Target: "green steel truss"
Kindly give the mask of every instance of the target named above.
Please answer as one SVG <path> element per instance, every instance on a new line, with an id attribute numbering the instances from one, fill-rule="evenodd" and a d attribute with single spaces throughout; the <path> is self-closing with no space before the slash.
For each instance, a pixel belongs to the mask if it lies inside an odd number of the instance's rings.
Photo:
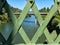
<path id="1" fill-rule="evenodd" d="M 30 44 L 31 45 L 31 44 L 36 44 L 37 40 L 39 39 L 40 36 L 42 38 L 41 36 L 44 34 L 48 43 L 48 44 L 55 44 L 56 43 L 56 44 L 59 44 L 60 41 L 60 34 L 57 36 L 56 31 L 53 31 L 52 33 L 49 33 L 48 29 L 47 29 L 47 26 L 53 16 L 53 17 L 58 8 L 57 7 L 59 6 L 57 5 L 58 0 L 55 0 L 55 3 L 45 18 L 45 20 L 42 19 L 42 16 L 40 15 L 40 12 L 39 12 L 34 0 L 27 0 L 27 3 L 23 10 L 21 14 L 17 20 L 16 16 L 11 12 L 11 10 L 10 11 L 9 5 L 6 0 L 4 0 L 4 2 L 2 2 L 0 1 L 0 10 L 2 8 L 3 4 L 5 4 L 5 6 L 4 7 L 6 11 L 11 19 L 12 21 L 12 24 L 13 24 L 12 36 L 11 35 L 9 35 L 9 37 L 6 39 L 5 37 L 3 37 L 3 35 L 0 35 L 0 40 L 1 42 L 9 44 L 9 43 L 12 44 L 12 42 L 14 38 L 18 32 L 20 36 L 20 34 L 26 44 Z M 38 29 L 31 40 L 29 38 L 25 31 L 22 27 L 21 25 L 24 19 L 24 20 L 30 8 L 32 9 L 40 25 L 40 27 Z M 3 28 L 2 25 L 0 24 L 0 32 L 1 32 L 1 30 L 3 30 Z M 6 2 L 4 3 L 4 2 Z M 11 37 L 13 37 L 11 38 Z M 59 23 L 60 24 L 60 23 Z M 8 33 L 8 32 L 7 32 Z M 11 34 L 11 33 L 10 34 Z M 8 39 L 8 40 L 7 40 Z M 15 40 L 16 41 L 16 40 Z M 42 40 L 41 41 L 42 41 Z M 44 40 L 45 41 L 45 40 Z M 42 43 L 43 43 L 43 42 Z"/>

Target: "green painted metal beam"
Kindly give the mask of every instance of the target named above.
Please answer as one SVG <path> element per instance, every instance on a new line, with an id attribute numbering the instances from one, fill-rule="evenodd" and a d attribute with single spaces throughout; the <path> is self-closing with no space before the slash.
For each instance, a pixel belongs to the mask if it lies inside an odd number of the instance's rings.
<path id="1" fill-rule="evenodd" d="M 21 14 L 17 20 L 17 21 L 14 26 L 13 37 L 14 37 L 21 25 L 27 14 L 32 4 L 30 2 L 29 4 L 29 0 L 26 5 Z M 28 8 L 27 9 L 27 7 L 28 7 Z M 20 32 L 20 31 L 19 30 L 19 32 Z M 27 38 L 28 38 L 28 37 L 27 36 Z"/>
<path id="2" fill-rule="evenodd" d="M 22 27 L 21 28 L 19 31 L 19 32 L 21 36 L 24 40 L 26 44 L 31 43 L 30 39 L 29 38 Z"/>
<path id="3" fill-rule="evenodd" d="M 37 31 L 32 39 L 32 42 L 35 43 L 36 43 L 36 42 L 40 36 L 41 36 L 44 31 L 45 28 L 53 16 L 53 15 L 57 10 L 57 4 L 56 2 L 46 17 L 43 24 L 42 25 Z"/>
<path id="4" fill-rule="evenodd" d="M 24 8 L 20 16 L 19 16 L 19 18 L 16 18 L 16 16 L 11 11 L 9 7 L 9 6 L 6 0 L 5 0 L 6 2 L 4 7 L 6 11 L 11 19 L 14 27 L 12 31 L 12 39 L 10 38 L 9 39 L 11 39 L 10 42 L 12 42 L 13 39 L 14 39 L 14 37 L 15 37 L 16 33 L 18 33 L 18 31 L 21 36 L 27 45 L 29 43 L 31 45 L 31 44 L 35 44 L 39 38 L 39 37 L 41 37 L 43 33 L 44 33 L 49 44 L 51 44 L 51 43 L 59 43 L 60 41 L 59 39 L 60 39 L 60 35 L 57 37 L 56 33 L 54 32 L 51 33 L 51 34 L 49 32 L 47 28 L 47 27 L 46 27 L 48 24 L 50 22 L 51 18 L 54 16 L 55 13 L 57 11 L 57 7 L 59 6 L 57 5 L 58 0 L 55 0 L 55 4 L 53 5 L 52 9 L 49 11 L 48 15 L 45 17 L 45 19 L 43 20 L 42 16 L 40 15 L 39 11 L 35 3 L 35 0 L 27 0 L 27 3 L 26 6 Z M 30 8 L 32 8 L 33 11 L 40 25 L 40 26 L 33 37 L 31 41 L 24 30 L 21 26 L 23 21 L 24 21 L 25 17 L 27 16 L 27 14 Z M 0 25 L 0 30 L 3 30 L 3 28 L 2 28 L 3 25 L 2 26 Z M 55 35 L 54 37 L 51 36 Z M 3 4 L 0 2 L 0 4 Z M 2 6 L 2 5 L 0 5 L 0 6 Z M 0 7 L 1 8 L 1 7 Z M 60 22 L 59 22 L 60 23 Z M 57 38 L 56 37 L 57 37 Z"/>

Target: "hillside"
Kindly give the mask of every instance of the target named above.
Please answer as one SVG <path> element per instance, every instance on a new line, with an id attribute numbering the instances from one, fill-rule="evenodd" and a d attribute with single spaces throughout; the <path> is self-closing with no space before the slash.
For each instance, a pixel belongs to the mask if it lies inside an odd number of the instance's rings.
<path id="1" fill-rule="evenodd" d="M 0 23 L 5 23 L 10 21 L 10 18 L 9 18 L 8 14 L 4 8 L 2 8 L 2 11 L 0 12 Z M 14 8 L 10 6 L 10 8 L 11 10 L 14 14 L 15 12 L 21 12 L 22 10 L 19 9 L 17 8 Z M 1 13 L 2 12 L 2 13 Z"/>
<path id="2" fill-rule="evenodd" d="M 10 18 L 8 17 L 8 13 L 6 13 L 5 9 L 2 9 L 3 14 L 0 14 L 0 23 L 3 22 L 3 23 L 6 22 L 10 21 Z M 10 8 L 14 15 L 14 13 L 21 13 L 23 11 L 17 8 L 14 8 L 10 6 Z M 43 8 L 38 11 L 42 12 L 49 12 L 50 9 L 48 8 Z M 58 12 L 56 12 L 57 17 L 58 16 Z M 29 17 L 28 15 L 27 17 Z M 0 11 L 0 13 L 1 13 L 1 12 Z M 18 16 L 18 15 L 17 14 L 17 16 Z M 44 15 L 44 17 L 45 17 L 45 16 Z"/>
<path id="3" fill-rule="evenodd" d="M 17 11 L 17 12 L 21 12 L 23 11 L 17 8 L 14 8 L 10 6 L 11 11 L 14 13 Z"/>

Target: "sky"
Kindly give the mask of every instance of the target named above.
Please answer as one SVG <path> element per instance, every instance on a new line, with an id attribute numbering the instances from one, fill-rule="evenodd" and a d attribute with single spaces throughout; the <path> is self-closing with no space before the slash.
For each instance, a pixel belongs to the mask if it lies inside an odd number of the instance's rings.
<path id="1" fill-rule="evenodd" d="M 8 3 L 13 7 L 23 10 L 23 9 L 27 3 L 27 1 L 25 0 L 7 0 Z M 36 6 L 37 4 L 38 9 L 40 9 L 44 7 L 45 7 L 48 8 L 46 7 L 52 8 L 50 7 L 54 4 L 54 0 L 35 0 Z"/>

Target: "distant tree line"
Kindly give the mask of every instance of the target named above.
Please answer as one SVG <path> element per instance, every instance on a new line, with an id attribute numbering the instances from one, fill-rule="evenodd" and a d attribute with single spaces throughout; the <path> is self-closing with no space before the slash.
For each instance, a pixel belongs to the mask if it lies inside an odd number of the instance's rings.
<path id="1" fill-rule="evenodd" d="M 48 8 L 50 7 L 46 8 L 45 7 L 41 9 L 38 11 L 43 12 L 49 12 L 50 9 Z"/>
<path id="2" fill-rule="evenodd" d="M 8 13 L 4 10 L 6 9 L 2 9 L 2 13 L 4 14 L 0 14 L 0 23 L 2 21 L 6 22 L 3 20 L 7 19 L 5 20 L 9 20 Z M 13 13 L 18 12 L 22 13 L 21 12 L 23 11 L 17 8 L 13 8 L 11 5 L 10 8 Z M 49 7 L 45 8 L 45 7 L 39 10 L 41 12 L 49 12 L 50 11 Z M 58 10 L 56 13 L 57 16 L 58 12 Z M 29 17 L 31 16 L 26 16 Z M 1 12 L 0 11 L 0 13 L 1 13 Z M 4 16 L 3 17 L 3 15 L 4 15 Z"/>

